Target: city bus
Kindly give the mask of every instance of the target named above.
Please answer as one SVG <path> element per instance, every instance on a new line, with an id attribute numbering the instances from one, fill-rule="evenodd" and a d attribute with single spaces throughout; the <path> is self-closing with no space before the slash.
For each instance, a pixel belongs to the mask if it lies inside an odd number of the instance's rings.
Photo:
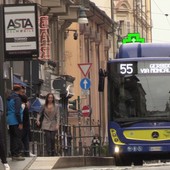
<path id="1" fill-rule="evenodd" d="M 120 48 L 118 53 L 115 59 L 108 61 L 107 67 L 108 81 L 108 110 L 109 152 L 113 155 L 117 166 L 127 166 L 132 164 L 137 165 L 142 165 L 144 160 L 153 160 L 170 159 L 170 44 L 166 43 L 130 43 L 128 44 L 123 44 Z"/>

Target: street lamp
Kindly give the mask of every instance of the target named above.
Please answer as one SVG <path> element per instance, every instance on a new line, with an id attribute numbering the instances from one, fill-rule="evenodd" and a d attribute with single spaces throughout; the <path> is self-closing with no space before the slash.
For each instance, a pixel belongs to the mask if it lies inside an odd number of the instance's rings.
<path id="1" fill-rule="evenodd" d="M 80 8 L 79 12 L 78 23 L 81 24 L 87 24 L 88 22 L 87 16 L 85 12 L 85 8 L 81 7 Z"/>

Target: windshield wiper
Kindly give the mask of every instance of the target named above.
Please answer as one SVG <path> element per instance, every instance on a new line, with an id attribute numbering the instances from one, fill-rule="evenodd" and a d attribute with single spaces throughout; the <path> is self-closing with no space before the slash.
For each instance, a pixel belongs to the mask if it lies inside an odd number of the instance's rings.
<path id="1" fill-rule="evenodd" d="M 138 123 L 146 122 L 146 120 L 133 120 L 135 121 L 131 121 L 121 122 L 117 122 L 119 123 L 121 127 L 127 127 L 132 125 Z"/>
<path id="2" fill-rule="evenodd" d="M 115 121 L 119 124 L 120 124 L 121 127 L 127 127 L 137 123 L 150 122 L 170 122 L 170 117 L 169 119 L 165 118 L 158 118 L 160 119 L 157 118 L 153 119 L 155 118 L 150 119 L 152 118 L 147 119 L 149 118 L 143 118 L 145 119 L 133 120 L 129 120 L 127 119 L 123 121 Z"/>

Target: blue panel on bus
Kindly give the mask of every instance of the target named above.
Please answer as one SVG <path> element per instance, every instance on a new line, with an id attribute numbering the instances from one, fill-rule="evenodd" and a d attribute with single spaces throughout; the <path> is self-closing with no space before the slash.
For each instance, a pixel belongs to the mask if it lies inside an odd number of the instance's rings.
<path id="1" fill-rule="evenodd" d="M 170 43 L 138 43 L 129 43 L 127 44 L 123 44 L 120 48 L 118 54 L 117 53 L 116 58 L 130 58 L 147 57 L 170 57 Z"/>

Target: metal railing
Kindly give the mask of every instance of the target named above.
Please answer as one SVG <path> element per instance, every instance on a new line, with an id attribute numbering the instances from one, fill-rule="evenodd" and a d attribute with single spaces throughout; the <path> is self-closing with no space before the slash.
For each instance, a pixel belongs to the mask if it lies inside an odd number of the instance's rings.
<path id="1" fill-rule="evenodd" d="M 96 134 L 100 135 L 100 125 L 92 126 L 82 126 L 80 125 L 76 126 L 64 125 L 60 125 L 59 131 L 56 135 L 56 150 L 58 155 L 61 156 L 76 156 L 80 155 L 89 156 L 100 156 L 101 150 L 101 142 L 98 145 L 94 145 L 92 142 L 93 139 Z M 46 152 L 45 147 L 46 143 L 45 142 L 44 132 L 36 126 L 36 114 L 32 113 L 30 117 L 31 127 L 31 148 L 32 152 L 38 156 L 46 156 Z M 101 137 L 99 135 L 98 137 L 100 141 L 101 141 Z"/>
<path id="2" fill-rule="evenodd" d="M 100 127 L 99 125 L 87 126 L 82 126 L 78 125 L 80 126 L 73 126 L 73 154 L 74 156 L 79 155 L 87 155 L 85 156 L 92 154 L 90 155 L 94 155 L 93 152 L 94 148 L 95 150 L 97 146 L 93 146 L 92 140 L 97 133 L 98 135 L 99 140 L 101 141 L 101 137 L 99 136 L 100 132 Z M 100 152 L 101 144 L 102 143 L 100 142 L 98 148 L 99 148 L 98 153 L 100 156 Z M 93 130 L 95 132 L 92 132 L 92 128 Z M 83 131 L 84 133 L 81 132 Z"/>

